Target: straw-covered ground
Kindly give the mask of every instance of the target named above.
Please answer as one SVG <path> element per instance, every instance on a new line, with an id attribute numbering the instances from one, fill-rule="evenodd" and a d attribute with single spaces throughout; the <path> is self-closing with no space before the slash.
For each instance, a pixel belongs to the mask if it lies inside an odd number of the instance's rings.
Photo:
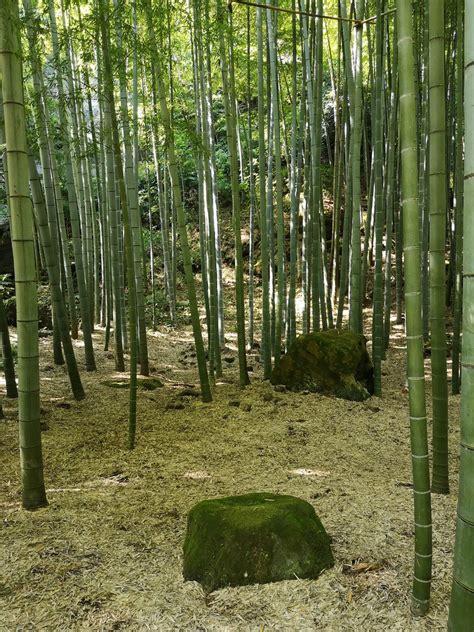
<path id="1" fill-rule="evenodd" d="M 230 334 L 224 380 L 216 386 L 214 402 L 205 405 L 195 396 L 197 377 L 189 331 L 163 329 L 149 336 L 151 365 L 165 386 L 154 391 L 140 390 L 137 448 L 127 452 L 127 392 L 100 383 L 115 376 L 112 354 L 97 351 L 98 373 L 82 374 L 88 397 L 80 403 L 71 399 L 64 369 L 53 365 L 50 338 L 41 339 L 44 458 L 49 507 L 33 513 L 22 511 L 20 504 L 16 403 L 4 400 L 5 418 L 1 430 L 0 630 L 126 630 L 373 631 L 444 630 L 446 626 L 452 563 L 456 495 L 459 398 L 450 398 L 453 495 L 434 498 L 434 573 L 432 609 L 423 622 L 412 619 L 409 609 L 414 544 L 404 341 L 399 332 L 384 363 L 384 398 L 355 403 L 318 395 L 277 392 L 262 380 L 257 356 L 252 356 L 252 385 L 241 391 L 237 384 L 235 338 Z M 336 565 L 314 581 L 298 580 L 220 590 L 205 597 L 198 583 L 182 581 L 182 549 L 188 509 L 204 498 L 266 490 L 296 495 L 312 503 L 331 536 Z M 103 334 L 95 333 L 97 348 L 101 348 Z M 78 343 L 78 354 L 83 366 L 83 350 Z"/>

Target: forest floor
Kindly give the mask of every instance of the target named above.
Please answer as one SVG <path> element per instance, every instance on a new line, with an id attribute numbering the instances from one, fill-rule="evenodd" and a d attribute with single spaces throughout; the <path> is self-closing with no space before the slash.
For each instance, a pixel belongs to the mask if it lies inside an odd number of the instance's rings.
<path id="1" fill-rule="evenodd" d="M 442 630 L 446 628 L 452 565 L 458 465 L 459 397 L 450 397 L 452 495 L 433 497 L 434 573 L 431 613 L 423 620 L 414 620 L 409 609 L 414 546 L 408 408 L 405 374 L 405 344 L 401 327 L 394 327 L 394 338 L 383 366 L 383 396 L 360 404 L 314 394 L 275 392 L 268 382 L 263 382 L 257 354 L 251 355 L 252 384 L 242 391 L 238 385 L 235 336 L 229 333 L 224 378 L 216 385 L 214 401 L 206 405 L 192 392 L 197 379 L 190 328 L 163 328 L 148 335 L 153 373 L 165 386 L 154 391 L 139 390 L 137 444 L 133 452 L 127 451 L 127 391 L 108 387 L 100 382 L 116 376 L 112 353 L 97 350 L 98 372 L 82 375 L 88 398 L 78 403 L 71 399 L 65 369 L 52 364 L 52 338 L 40 339 L 44 454 L 49 507 L 30 514 L 21 509 L 15 401 L 4 400 L 5 422 L 1 422 L 0 533 L 0 630 L 76 630 L 303 631 L 307 630 L 348 631 Z M 298 580 L 220 590 L 206 597 L 198 583 L 182 581 L 182 552 L 187 512 L 198 500 L 247 492 L 264 491 L 296 495 L 312 503 L 331 537 L 336 565 L 315 580 Z M 103 331 L 95 332 L 96 349 L 103 348 Z M 84 367 L 83 347 L 77 342 L 78 358 Z"/>

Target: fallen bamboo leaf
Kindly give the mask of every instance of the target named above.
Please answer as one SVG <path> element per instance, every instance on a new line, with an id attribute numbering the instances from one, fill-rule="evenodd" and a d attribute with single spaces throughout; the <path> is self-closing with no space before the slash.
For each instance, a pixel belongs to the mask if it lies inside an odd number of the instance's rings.
<path id="1" fill-rule="evenodd" d="M 377 571 L 382 569 L 385 565 L 384 559 L 379 561 L 367 562 L 355 561 L 351 564 L 343 564 L 343 572 L 347 574 L 358 574 Z"/>

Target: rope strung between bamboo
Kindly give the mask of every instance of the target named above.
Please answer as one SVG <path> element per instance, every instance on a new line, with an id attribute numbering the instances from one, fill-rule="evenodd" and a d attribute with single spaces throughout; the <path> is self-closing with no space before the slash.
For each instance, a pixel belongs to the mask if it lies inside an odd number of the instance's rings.
<path id="1" fill-rule="evenodd" d="M 290 14 L 304 15 L 304 16 L 351 23 L 358 27 L 374 22 L 377 18 L 377 16 L 373 16 L 364 20 L 359 20 L 355 18 L 345 18 L 337 16 L 331 16 L 323 14 L 318 14 L 300 10 L 294 10 L 267 4 L 253 2 L 249 0 L 228 0 L 229 9 L 231 9 L 232 4 L 237 4 L 264 9 L 268 9 L 279 12 Z M 381 17 L 388 16 L 395 13 L 397 9 L 391 9 L 381 14 Z"/>

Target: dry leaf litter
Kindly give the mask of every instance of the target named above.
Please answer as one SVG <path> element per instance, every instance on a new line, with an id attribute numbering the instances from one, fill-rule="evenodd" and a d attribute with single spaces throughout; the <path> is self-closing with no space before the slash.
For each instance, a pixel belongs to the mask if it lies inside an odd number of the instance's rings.
<path id="1" fill-rule="evenodd" d="M 137 447 L 132 453 L 126 449 L 128 390 L 109 388 L 100 381 L 128 377 L 115 372 L 112 353 L 97 350 L 97 373 L 81 372 L 88 397 L 80 403 L 71 399 L 64 367 L 53 366 L 50 338 L 41 339 L 42 433 L 49 507 L 30 514 L 20 509 L 20 501 L 16 402 L 4 399 L 5 418 L 0 436 L 0 513 L 0 631 L 116 630 L 251 631 L 431 631 L 446 629 L 452 566 L 458 461 L 459 397 L 450 397 L 452 495 L 433 497 L 434 567 L 432 606 L 427 618 L 415 621 L 409 610 L 414 545 L 409 434 L 405 372 L 405 345 L 401 327 L 395 327 L 395 337 L 383 366 L 383 398 L 357 403 L 314 394 L 277 392 L 263 379 L 256 351 L 250 355 L 252 385 L 242 390 L 238 385 L 235 335 L 228 335 L 224 378 L 215 385 L 213 403 L 203 404 L 197 396 L 197 373 L 190 332 L 186 327 L 175 330 L 164 328 L 149 335 L 151 373 L 165 385 L 153 391 L 139 390 Z M 181 569 L 187 510 L 204 498 L 264 491 L 297 495 L 313 504 L 331 538 L 336 564 L 316 580 L 300 580 L 219 590 L 206 597 L 198 583 L 183 581 Z M 95 348 L 103 349 L 103 331 L 95 332 Z M 80 363 L 84 367 L 82 342 L 75 342 Z M 431 388 L 427 363 L 428 401 Z"/>

